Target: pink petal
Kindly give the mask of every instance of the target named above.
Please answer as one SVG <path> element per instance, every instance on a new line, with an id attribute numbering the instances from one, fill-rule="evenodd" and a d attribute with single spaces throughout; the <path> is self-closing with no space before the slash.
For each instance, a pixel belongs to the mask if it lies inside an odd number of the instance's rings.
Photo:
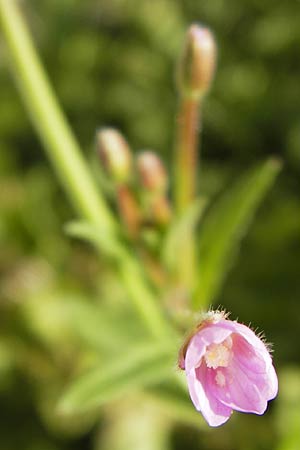
<path id="1" fill-rule="evenodd" d="M 235 333 L 231 335 L 233 344 L 232 349 L 234 356 L 238 361 L 240 365 L 244 367 L 246 371 L 252 371 L 258 374 L 262 373 L 263 375 L 266 371 L 267 365 L 265 359 L 261 356 L 261 352 L 255 348 L 246 341 L 244 337 Z"/>
<path id="2" fill-rule="evenodd" d="M 278 379 L 273 365 L 271 365 L 267 373 L 268 378 L 269 382 L 269 389 L 268 400 L 272 400 L 273 399 L 277 396 L 278 392 Z"/>
<path id="3" fill-rule="evenodd" d="M 207 346 L 213 343 L 218 344 L 224 341 L 231 334 L 231 330 L 225 328 L 219 324 L 214 324 L 208 325 L 199 330 L 197 334 L 194 335 L 190 342 L 186 353 L 185 362 L 185 370 L 188 372 L 198 366 L 202 357 L 204 356 Z"/>
<path id="4" fill-rule="evenodd" d="M 278 388 L 278 381 L 273 364 L 269 365 L 269 357 L 266 362 L 265 352 L 262 352 L 256 348 L 252 347 L 242 336 L 233 334 L 233 346 L 232 348 L 234 357 L 239 367 L 248 375 L 249 379 L 253 381 L 259 389 L 263 397 L 267 400 L 274 398 L 277 394 Z"/>
<path id="5" fill-rule="evenodd" d="M 219 368 L 216 370 L 208 369 L 208 377 L 210 388 L 217 399 L 227 406 L 233 409 L 244 412 L 250 412 L 258 414 L 263 414 L 267 406 L 267 400 L 262 396 L 258 387 L 238 365 L 233 361 L 229 367 L 225 368 Z M 218 371 L 221 372 L 224 377 L 226 384 L 221 387 L 216 382 L 216 376 Z"/>
<path id="6" fill-rule="evenodd" d="M 269 352 L 266 347 L 262 340 L 248 327 L 235 321 L 232 321 L 223 319 L 217 324 L 223 327 L 243 336 L 249 344 L 259 350 L 263 356 L 263 357 L 268 365 L 272 365 L 272 359 Z"/>
<path id="7" fill-rule="evenodd" d="M 220 426 L 228 420 L 232 412 L 231 408 L 221 403 L 213 394 L 207 382 L 207 369 L 204 363 L 195 370 L 191 370 L 187 375 L 187 379 L 190 396 L 196 409 L 201 412 L 208 424 L 213 427 Z"/>

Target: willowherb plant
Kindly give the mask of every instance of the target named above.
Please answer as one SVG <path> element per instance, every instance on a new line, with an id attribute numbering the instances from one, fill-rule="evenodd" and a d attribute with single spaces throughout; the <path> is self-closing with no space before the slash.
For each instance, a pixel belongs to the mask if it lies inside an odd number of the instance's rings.
<path id="1" fill-rule="evenodd" d="M 123 287 L 140 330 L 139 343 L 134 338 L 119 352 L 112 352 L 111 359 L 96 363 L 94 368 L 74 379 L 61 394 L 58 404 L 59 414 L 66 415 L 94 410 L 133 391 L 145 392 L 165 405 L 176 419 L 197 422 L 190 409 L 185 383 L 179 372 L 174 369 L 177 354 L 184 336 L 194 330 L 180 355 L 180 367 L 186 370 L 189 391 L 194 404 L 203 414 L 210 425 L 216 426 L 225 422 L 233 409 L 260 414 L 264 412 L 267 402 L 277 394 L 277 380 L 268 350 L 260 339 L 246 326 L 228 320 L 219 313 L 211 313 L 195 330 L 196 310 L 206 310 L 217 298 L 240 241 L 248 226 L 254 213 L 273 182 L 280 168 L 280 163 L 272 158 L 258 164 L 240 177 L 225 194 L 204 213 L 208 201 L 196 190 L 199 162 L 198 131 L 201 127 L 201 108 L 212 81 L 216 63 L 216 45 L 212 33 L 206 28 L 193 24 L 187 32 L 183 50 L 176 69 L 176 77 L 179 96 L 173 170 L 169 175 L 158 155 L 147 149 L 135 156 L 126 140 L 119 131 L 111 128 L 101 128 L 96 135 L 97 162 L 101 168 L 101 183 L 97 185 L 65 120 L 40 64 L 15 0 L 0 0 L 0 14 L 2 26 L 22 97 L 53 165 L 80 219 L 66 225 L 66 230 L 69 235 L 86 240 L 105 256 L 108 264 L 113 268 L 114 276 Z"/>

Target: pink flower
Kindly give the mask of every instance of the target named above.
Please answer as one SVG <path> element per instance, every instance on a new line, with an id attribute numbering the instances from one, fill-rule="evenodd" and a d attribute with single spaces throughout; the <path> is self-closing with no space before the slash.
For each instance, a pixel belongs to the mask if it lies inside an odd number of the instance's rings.
<path id="1" fill-rule="evenodd" d="M 185 369 L 190 396 L 196 409 L 201 412 L 210 426 L 220 426 L 228 420 L 233 410 L 263 415 L 267 407 L 267 402 L 277 396 L 278 386 L 278 381 L 269 351 L 263 341 L 248 327 L 235 321 L 227 320 L 225 314 L 221 312 L 210 312 L 205 315 L 204 319 L 198 327 L 196 331 L 183 347 L 180 354 L 179 363 L 180 368 Z"/>

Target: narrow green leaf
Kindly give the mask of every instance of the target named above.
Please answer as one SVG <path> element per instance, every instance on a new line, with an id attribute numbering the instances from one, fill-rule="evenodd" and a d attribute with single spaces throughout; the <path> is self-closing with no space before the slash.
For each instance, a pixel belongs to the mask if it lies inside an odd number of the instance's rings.
<path id="1" fill-rule="evenodd" d="M 252 218 L 259 205 L 268 191 L 272 184 L 281 167 L 280 161 L 273 159 L 269 159 L 254 168 L 245 174 L 233 185 L 231 189 L 222 196 L 211 209 L 203 222 L 202 229 L 200 236 L 200 273 L 199 280 L 196 287 L 194 304 L 196 308 L 203 306 L 207 307 L 216 297 L 228 271 L 233 261 L 233 258 L 237 252 L 239 243 L 249 227 Z"/>
<path id="2" fill-rule="evenodd" d="M 115 238 L 115 237 L 104 229 L 104 230 L 100 227 L 87 222 L 81 221 L 72 221 L 67 223 L 64 228 L 66 233 L 70 236 L 84 240 L 88 242 L 107 256 L 113 258 L 118 257 L 123 252 L 122 247 Z"/>
<path id="3" fill-rule="evenodd" d="M 160 338 L 167 335 L 172 335 L 173 331 L 160 309 L 159 305 L 149 288 L 145 279 L 145 274 L 142 267 L 131 254 L 128 253 L 126 248 L 121 242 L 115 241 L 109 233 L 107 233 L 99 227 L 85 222 L 77 221 L 72 221 L 64 228 L 68 234 L 78 238 L 83 239 L 89 242 L 115 262 L 119 269 L 119 276 L 125 287 L 130 298 L 152 335 Z"/>
<path id="4" fill-rule="evenodd" d="M 158 386 L 151 387 L 144 393 L 156 402 L 155 403 L 162 408 L 165 414 L 173 420 L 182 423 L 189 425 L 196 426 L 199 428 L 204 425 L 203 417 L 195 409 L 190 398 L 185 380 L 181 382 L 181 376 L 186 377 L 182 374 L 176 373 L 166 382 L 164 382 Z"/>
<path id="5" fill-rule="evenodd" d="M 109 308 L 108 304 L 103 303 L 91 302 L 86 298 L 75 297 L 68 302 L 64 301 L 64 309 L 68 305 L 67 314 L 67 320 L 71 330 L 86 346 L 104 354 L 112 354 L 112 352 L 118 352 L 120 345 L 124 345 L 128 346 L 136 342 L 137 336 L 141 336 L 144 330 L 143 326 L 130 309 Z"/>
<path id="6" fill-rule="evenodd" d="M 178 254 L 181 252 L 182 248 L 181 246 L 187 234 L 189 235 L 194 229 L 202 214 L 205 208 L 206 204 L 206 199 L 202 198 L 198 198 L 178 219 L 174 221 L 169 230 L 167 234 L 163 245 L 162 252 L 162 259 L 166 267 L 167 267 L 171 270 L 175 270 L 178 263 Z"/>
<path id="7" fill-rule="evenodd" d="M 164 347 L 163 343 L 157 344 L 146 342 L 130 350 L 121 348 L 119 358 L 112 361 L 102 361 L 99 366 L 75 380 L 67 390 L 59 403 L 58 408 L 59 412 L 63 414 L 86 411 L 96 408 L 129 392 L 162 381 L 172 373 L 175 357 L 172 349 L 168 346 Z"/>

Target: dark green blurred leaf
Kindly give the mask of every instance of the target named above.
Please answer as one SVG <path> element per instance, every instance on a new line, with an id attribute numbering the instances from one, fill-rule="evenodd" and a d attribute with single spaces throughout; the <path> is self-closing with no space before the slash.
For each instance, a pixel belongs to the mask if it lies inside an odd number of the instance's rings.
<path id="1" fill-rule="evenodd" d="M 280 392 L 280 396 L 278 400 L 277 417 L 277 423 L 281 438 L 277 447 L 276 450 L 298 450 L 300 441 L 300 430 L 299 426 L 300 420 L 300 411 L 299 407 L 300 395 L 300 373 L 299 368 L 295 366 L 296 367 L 288 367 L 280 372 L 281 387 Z"/>
<path id="2" fill-rule="evenodd" d="M 100 228 L 89 223 L 81 221 L 73 221 L 65 225 L 65 230 L 68 235 L 84 240 L 90 243 L 97 249 L 103 252 L 108 257 L 114 258 L 122 252 L 122 247 L 119 245 L 114 236 L 110 235 L 107 231 L 104 231 Z"/>
<path id="3" fill-rule="evenodd" d="M 200 270 L 199 279 L 195 293 L 195 307 L 206 306 L 211 302 L 214 301 L 237 252 L 239 244 L 250 224 L 252 218 L 255 212 L 274 181 L 280 169 L 281 165 L 277 160 L 270 159 L 252 169 L 241 177 L 216 203 L 211 209 L 203 222 L 200 237 Z"/>
<path id="4" fill-rule="evenodd" d="M 172 420 L 200 428 L 204 423 L 202 416 L 195 409 L 189 396 L 185 379 L 181 380 L 181 376 L 186 377 L 182 374 L 176 373 L 173 378 L 161 384 L 161 385 L 152 387 L 146 391 L 146 394 L 151 396 L 162 409 Z"/>
<path id="5" fill-rule="evenodd" d="M 66 414 L 78 411 L 84 411 L 96 408 L 129 392 L 153 384 L 158 383 L 172 374 L 175 358 L 172 350 L 168 347 L 164 347 L 162 342 L 160 345 L 147 342 L 139 344 L 136 348 L 125 349 L 120 346 L 120 356 L 112 361 L 103 360 L 99 366 L 74 381 L 64 394 L 59 404 L 58 408 L 60 412 Z"/>
<path id="6" fill-rule="evenodd" d="M 186 234 L 189 234 L 191 230 L 195 228 L 203 213 L 206 206 L 206 199 L 202 198 L 199 198 L 178 218 L 173 222 L 166 235 L 162 250 L 162 259 L 164 263 L 170 270 L 174 270 L 178 264 L 178 255 L 180 252 L 182 247 L 181 246 L 185 238 Z"/>

